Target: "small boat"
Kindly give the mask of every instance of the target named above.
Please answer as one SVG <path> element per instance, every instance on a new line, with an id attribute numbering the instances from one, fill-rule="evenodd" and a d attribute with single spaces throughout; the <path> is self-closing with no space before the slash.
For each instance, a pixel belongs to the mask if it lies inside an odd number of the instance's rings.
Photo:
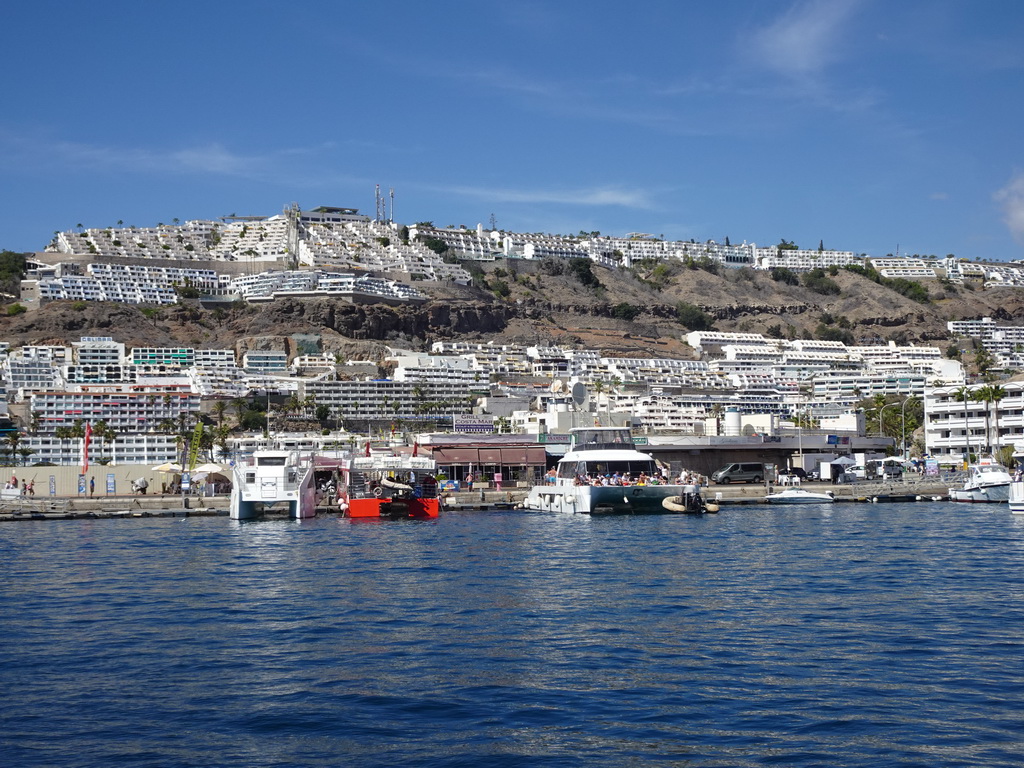
<path id="1" fill-rule="evenodd" d="M 706 501 L 700 492 L 699 486 L 692 484 L 683 485 L 681 494 L 667 497 L 662 500 L 662 506 L 670 512 L 685 514 L 717 513 L 720 507 L 716 502 Z"/>
<path id="2" fill-rule="evenodd" d="M 774 504 L 814 504 L 831 503 L 835 501 L 834 495 L 830 492 L 820 493 L 808 491 L 801 488 L 787 488 L 783 490 L 772 494 L 767 494 L 764 498 L 765 503 Z"/>
<path id="3" fill-rule="evenodd" d="M 700 494 L 699 487 L 656 482 L 662 473 L 652 456 L 635 449 L 629 428 L 595 427 L 570 430 L 570 447 L 545 485 L 534 486 L 521 505 L 529 510 L 596 515 L 701 513 L 713 511 Z"/>
<path id="4" fill-rule="evenodd" d="M 343 465 L 343 483 L 339 496 L 339 507 L 346 516 L 352 518 L 437 518 L 441 509 L 436 476 L 436 462 L 430 457 L 401 455 L 351 457 Z"/>
<path id="5" fill-rule="evenodd" d="M 1007 469 L 993 459 L 989 458 L 982 458 L 975 464 L 971 465 L 968 476 L 962 487 L 949 489 L 949 500 L 957 502 L 1005 502 L 1009 500 L 1010 494 L 1010 487 L 1013 480 Z"/>
<path id="6" fill-rule="evenodd" d="M 302 519 L 314 517 L 316 513 L 316 496 L 314 482 L 314 464 L 312 455 L 305 455 L 293 450 L 259 449 L 246 461 L 240 461 L 233 468 L 233 481 L 230 500 L 229 514 L 232 519 L 243 520 L 255 519 L 266 513 L 280 512 L 293 519 Z"/>

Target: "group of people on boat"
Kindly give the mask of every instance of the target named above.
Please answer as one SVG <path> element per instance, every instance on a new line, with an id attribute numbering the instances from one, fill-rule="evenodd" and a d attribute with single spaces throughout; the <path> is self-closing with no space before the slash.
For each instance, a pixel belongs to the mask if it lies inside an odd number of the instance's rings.
<path id="1" fill-rule="evenodd" d="M 671 480 L 665 475 L 648 474 L 642 471 L 635 479 L 631 474 L 616 473 L 601 475 L 577 475 L 576 480 L 576 485 L 606 486 L 640 486 L 669 484 Z"/>

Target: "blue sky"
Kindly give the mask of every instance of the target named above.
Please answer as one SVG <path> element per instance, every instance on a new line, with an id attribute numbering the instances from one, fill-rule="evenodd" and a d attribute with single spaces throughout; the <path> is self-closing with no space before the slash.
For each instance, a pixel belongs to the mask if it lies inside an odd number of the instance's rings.
<path id="1" fill-rule="evenodd" d="M 166 222 L 231 214 L 273 215 L 288 204 L 352 206 L 372 214 L 374 185 L 395 189 L 395 220 L 473 226 L 494 216 L 499 227 L 518 231 L 648 233 L 671 238 L 776 244 L 780 239 L 877 255 L 894 252 L 1000 259 L 1024 258 L 1024 4 L 1011 0 L 644 1 L 364 2 L 38 2 L 9 4 L 0 31 L 4 73 L 0 114 L 0 249 L 41 250 L 57 229 Z"/>

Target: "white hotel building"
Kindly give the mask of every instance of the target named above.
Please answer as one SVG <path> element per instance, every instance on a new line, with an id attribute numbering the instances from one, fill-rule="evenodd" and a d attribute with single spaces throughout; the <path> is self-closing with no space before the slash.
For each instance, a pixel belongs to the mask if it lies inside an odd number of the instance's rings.
<path id="1" fill-rule="evenodd" d="M 981 454 L 990 446 L 993 452 L 1024 440 L 1024 382 L 1013 381 L 1000 384 L 1007 394 L 1000 402 L 990 404 L 969 400 L 965 403 L 956 399 L 955 395 L 960 386 L 941 387 L 927 390 L 924 398 L 926 450 L 933 456 L 961 458 L 969 445 L 972 454 Z M 976 392 L 982 385 L 974 385 L 969 388 Z"/>

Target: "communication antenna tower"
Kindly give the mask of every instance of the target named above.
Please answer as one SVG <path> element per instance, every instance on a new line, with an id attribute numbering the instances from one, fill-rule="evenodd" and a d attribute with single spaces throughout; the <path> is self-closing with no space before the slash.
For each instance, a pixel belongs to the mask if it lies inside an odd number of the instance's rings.
<path id="1" fill-rule="evenodd" d="M 290 268 L 294 270 L 298 270 L 301 212 L 300 206 L 295 201 L 284 208 L 284 213 L 287 223 L 287 255 Z"/>
<path id="2" fill-rule="evenodd" d="M 496 232 L 497 228 L 496 218 L 494 213 L 491 213 L 489 223 L 489 229 Z"/>
<path id="3" fill-rule="evenodd" d="M 390 205 L 390 209 L 389 222 L 392 223 L 394 222 L 394 187 L 389 188 Z"/>
<path id="4" fill-rule="evenodd" d="M 382 219 L 381 214 L 382 201 L 380 189 L 380 185 L 378 183 L 375 187 L 375 215 L 374 219 L 375 223 L 380 223 L 381 219 Z"/>

